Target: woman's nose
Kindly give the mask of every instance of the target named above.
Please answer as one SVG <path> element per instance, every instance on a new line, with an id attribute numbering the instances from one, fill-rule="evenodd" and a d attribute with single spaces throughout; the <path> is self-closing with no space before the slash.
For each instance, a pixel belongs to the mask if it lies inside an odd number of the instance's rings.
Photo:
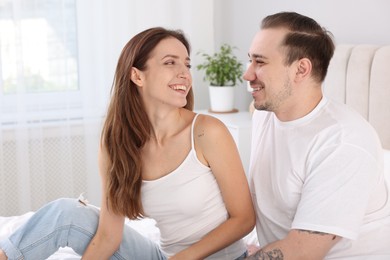
<path id="1" fill-rule="evenodd" d="M 181 71 L 179 71 L 177 77 L 179 78 L 183 78 L 187 79 L 191 77 L 191 74 L 188 68 L 189 67 L 184 67 L 186 68 L 181 69 Z"/>
<path id="2" fill-rule="evenodd" d="M 182 78 L 187 79 L 189 76 L 190 75 L 186 72 L 181 72 L 179 73 L 178 73 L 177 77 L 180 78 Z"/>

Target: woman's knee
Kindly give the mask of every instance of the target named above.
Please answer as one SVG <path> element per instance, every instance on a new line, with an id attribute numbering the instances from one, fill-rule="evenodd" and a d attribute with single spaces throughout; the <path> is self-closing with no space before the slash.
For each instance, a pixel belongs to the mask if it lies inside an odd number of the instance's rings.
<path id="1" fill-rule="evenodd" d="M 60 198 L 48 203 L 52 206 L 51 207 L 58 209 L 56 210 L 64 210 L 73 209 L 77 202 L 77 200 L 72 198 Z"/>
<path id="2" fill-rule="evenodd" d="M 49 203 L 49 205 L 52 216 L 56 216 L 59 218 L 64 218 L 72 222 L 84 222 L 86 221 L 96 223 L 98 222 L 99 212 L 97 208 L 93 206 L 85 204 L 85 203 L 77 199 L 69 198 L 60 198 Z"/>
<path id="3" fill-rule="evenodd" d="M 76 199 L 66 198 L 59 198 L 61 199 L 57 199 L 51 202 L 47 205 L 49 207 L 50 211 L 58 213 L 59 215 L 63 215 L 63 214 L 67 215 L 72 212 L 77 211 L 78 207 L 78 204 Z"/>

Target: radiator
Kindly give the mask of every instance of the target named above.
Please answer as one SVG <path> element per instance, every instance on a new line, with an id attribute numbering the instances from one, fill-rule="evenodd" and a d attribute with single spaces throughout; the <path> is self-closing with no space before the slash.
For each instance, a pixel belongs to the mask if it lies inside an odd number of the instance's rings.
<path id="1" fill-rule="evenodd" d="M 30 211 L 34 211 L 49 201 L 62 197 L 77 197 L 81 194 L 96 205 L 100 199 L 100 182 L 98 172 L 97 157 L 98 145 L 102 121 L 86 122 L 78 120 L 74 122 L 41 124 L 28 124 L 23 127 L 16 128 L 11 126 L 3 127 L 0 134 L 0 216 L 7 216 L 18 215 Z"/>

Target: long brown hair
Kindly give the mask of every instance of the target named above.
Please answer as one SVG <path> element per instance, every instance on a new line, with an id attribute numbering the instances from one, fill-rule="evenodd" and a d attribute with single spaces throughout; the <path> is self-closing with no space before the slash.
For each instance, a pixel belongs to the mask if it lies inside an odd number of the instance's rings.
<path id="1" fill-rule="evenodd" d="M 334 53 L 335 47 L 331 33 L 319 25 L 316 21 L 309 17 L 293 12 L 281 12 L 265 17 L 261 24 L 261 29 L 282 27 L 289 30 L 289 31 L 281 45 L 286 48 L 286 57 L 285 61 L 286 65 L 291 65 L 293 62 L 302 58 L 306 58 L 310 59 L 313 65 L 313 76 L 318 82 L 322 82 L 325 79 L 330 61 Z"/>
<path id="2" fill-rule="evenodd" d="M 107 173 L 108 175 L 107 187 L 103 187 L 107 190 L 107 196 L 106 201 L 107 205 L 113 212 L 122 214 L 131 219 L 139 218 L 144 216 L 140 195 L 142 180 L 142 163 L 140 150 L 149 139 L 151 131 L 151 125 L 148 119 L 143 102 L 136 86 L 131 79 L 131 68 L 135 67 L 143 72 L 146 68 L 146 63 L 152 51 L 161 40 L 172 37 L 177 39 L 184 44 L 189 55 L 190 51 L 190 46 L 188 41 L 182 32 L 178 30 L 169 30 L 159 27 L 154 27 L 146 30 L 134 36 L 124 47 L 119 58 L 111 91 L 111 98 L 101 136 L 101 140 L 107 149 L 110 161 L 110 166 Z M 187 96 L 187 103 L 185 108 L 193 110 L 193 95 L 192 88 Z"/>

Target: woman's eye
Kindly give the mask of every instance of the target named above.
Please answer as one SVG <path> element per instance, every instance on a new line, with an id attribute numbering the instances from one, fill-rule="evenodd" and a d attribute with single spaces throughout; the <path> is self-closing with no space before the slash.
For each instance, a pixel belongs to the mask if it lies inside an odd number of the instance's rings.
<path id="1" fill-rule="evenodd" d="M 187 66 L 187 68 L 191 69 L 192 67 L 192 65 L 190 64 L 185 65 Z"/>

